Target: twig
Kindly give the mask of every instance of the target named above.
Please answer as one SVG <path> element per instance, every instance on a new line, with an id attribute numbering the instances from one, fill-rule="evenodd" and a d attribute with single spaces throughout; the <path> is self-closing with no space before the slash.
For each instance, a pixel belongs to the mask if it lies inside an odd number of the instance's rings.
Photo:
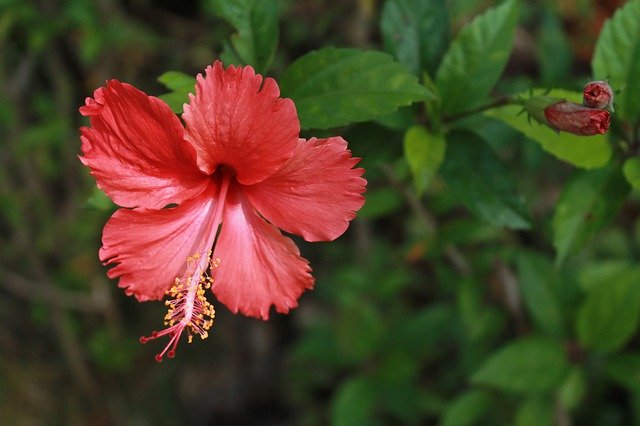
<path id="1" fill-rule="evenodd" d="M 513 104 L 521 104 L 516 98 L 510 97 L 503 97 L 489 103 L 473 109 L 455 114 L 449 116 L 445 116 L 442 121 L 445 123 L 456 121 L 460 119 L 486 111 L 490 109 L 496 108 L 502 106 Z"/>

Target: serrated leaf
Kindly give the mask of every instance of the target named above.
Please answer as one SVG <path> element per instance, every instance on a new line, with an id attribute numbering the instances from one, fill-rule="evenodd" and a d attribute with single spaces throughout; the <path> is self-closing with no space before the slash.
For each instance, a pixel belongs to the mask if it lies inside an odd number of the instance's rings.
<path id="1" fill-rule="evenodd" d="M 188 93 L 195 93 L 195 88 L 196 80 L 194 76 L 190 76 L 184 73 L 176 71 L 167 71 L 158 77 L 158 81 L 172 91 L 158 97 L 169 105 L 173 112 L 180 113 L 183 111 L 183 105 L 188 102 Z"/>
<path id="2" fill-rule="evenodd" d="M 543 392 L 555 388 L 563 379 L 570 368 L 562 345 L 556 341 L 540 337 L 528 337 L 508 344 L 493 354 L 473 375 L 471 379 L 473 383 L 491 386 L 506 391 L 529 393 Z"/>
<path id="3" fill-rule="evenodd" d="M 491 397 L 488 392 L 481 390 L 471 390 L 460 395 L 451 403 L 445 409 L 441 423 L 441 426 L 464 426 L 476 424 L 491 407 Z"/>
<path id="4" fill-rule="evenodd" d="M 447 154 L 441 169 L 441 174 L 452 192 L 477 216 L 497 226 L 503 226 L 515 229 L 528 229 L 531 225 L 530 215 L 523 199 L 518 193 L 514 183 L 515 179 L 504 164 L 484 141 L 475 134 L 466 132 L 453 132 L 447 136 Z"/>
<path id="5" fill-rule="evenodd" d="M 529 119 L 522 111 L 522 107 L 513 105 L 490 109 L 485 115 L 501 120 L 537 143 L 547 152 L 562 160 L 570 163 L 578 167 L 589 169 L 602 167 L 609 162 L 612 154 L 611 146 L 605 135 L 586 136 L 579 136 L 564 132 L 558 133 L 546 126 Z M 550 90 L 548 96 L 581 103 L 582 94 L 563 90 Z M 541 89 L 535 89 L 531 94 L 535 96 L 541 95 L 548 91 Z M 524 97 L 528 97 L 530 92 L 519 94 Z"/>
<path id="6" fill-rule="evenodd" d="M 441 63 L 436 75 L 436 82 L 442 97 L 443 112 L 448 115 L 475 108 L 485 102 L 487 95 L 497 82 L 507 63 L 512 48 L 517 17 L 517 2 L 513 0 L 508 0 L 498 7 L 491 9 L 478 17 L 463 29 L 451 44 Z"/>
<path id="7" fill-rule="evenodd" d="M 431 95 L 429 91 L 418 83 L 417 77 L 413 76 L 390 56 L 380 52 L 328 47 L 310 53 L 295 61 L 285 72 L 280 81 L 282 96 L 291 98 L 295 103 L 302 128 L 306 129 L 313 128 L 320 129 L 341 126 L 349 123 L 366 121 L 395 111 L 398 107 L 408 105 L 414 102 L 428 99 Z"/>
<path id="8" fill-rule="evenodd" d="M 433 134 L 424 127 L 420 126 L 412 126 L 406 132 L 404 138 L 404 150 L 405 158 L 408 163 L 413 176 L 414 187 L 419 196 L 426 189 L 435 176 L 445 156 L 446 143 L 443 134 Z"/>
<path id="9" fill-rule="evenodd" d="M 276 50 L 278 42 L 278 6 L 276 0 L 211 0 L 213 11 L 234 26 L 238 32 L 231 37 L 231 44 L 226 44 L 221 58 L 227 65 L 232 63 L 238 65 L 252 65 L 258 73 L 262 74 L 268 69 Z"/>
<path id="10" fill-rule="evenodd" d="M 585 301 L 579 310 L 576 325 L 579 342 L 586 347 L 605 352 L 615 351 L 624 346 L 636 331 L 640 317 L 640 267 L 630 266 L 622 270 L 613 270 L 610 275 L 599 274 L 599 282 L 592 283 Z"/>
<path id="11" fill-rule="evenodd" d="M 600 230 L 613 218 L 629 193 L 629 186 L 624 179 L 619 167 L 612 165 L 601 169 L 590 171 L 578 171 L 566 185 L 556 205 L 552 224 L 553 230 L 553 243 L 557 253 L 556 263 L 561 264 L 569 254 L 577 252 Z"/>
<path id="12" fill-rule="evenodd" d="M 633 157 L 626 160 L 623 166 L 623 173 L 628 183 L 636 190 L 640 190 L 640 158 Z"/>
<path id="13" fill-rule="evenodd" d="M 605 23 L 600 33 L 595 49 L 592 61 L 592 67 L 595 78 L 603 80 L 607 79 L 615 92 L 620 91 L 615 100 L 616 112 L 624 119 L 628 121 L 637 121 L 640 115 L 640 78 L 637 78 L 640 74 L 640 0 L 631 0 L 623 7 L 617 10 L 613 17 Z"/>
<path id="14" fill-rule="evenodd" d="M 542 255 L 522 251 L 517 258 L 519 285 L 525 305 L 533 320 L 540 328 L 548 334 L 555 337 L 562 337 L 564 333 L 564 324 L 561 305 L 558 296 L 554 290 L 554 286 L 558 278 L 551 261 Z"/>
<path id="15" fill-rule="evenodd" d="M 445 51 L 450 35 L 450 20 L 445 0 L 433 0 L 429 1 L 417 0 L 390 0 L 385 3 L 381 20 L 381 28 L 385 49 L 414 74 L 419 75 L 425 70 L 433 75 Z"/>

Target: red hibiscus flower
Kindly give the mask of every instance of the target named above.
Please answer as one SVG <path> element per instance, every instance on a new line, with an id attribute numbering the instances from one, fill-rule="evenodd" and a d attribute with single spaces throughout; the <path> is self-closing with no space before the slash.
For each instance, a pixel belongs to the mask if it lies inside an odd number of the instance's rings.
<path id="1" fill-rule="evenodd" d="M 309 265 L 291 239 L 282 235 L 278 228 L 311 241 L 333 240 L 342 234 L 363 204 L 366 180 L 362 178 L 363 169 L 354 167 L 360 159 L 352 157 L 345 140 L 339 137 L 303 140 L 299 138 L 300 127 L 293 101 L 281 97 L 275 80 L 257 75 L 250 66 L 224 68 L 216 61 L 197 80 L 195 93 L 185 106 L 181 121 L 164 102 L 127 84 L 112 79 L 94 93 L 79 110 L 90 119 L 90 127 L 81 128 L 82 163 L 89 167 L 99 186 L 116 204 L 125 207 L 116 211 L 105 226 L 99 256 L 104 263 L 116 265 L 107 272 L 110 278 L 119 277 L 119 286 L 140 301 L 161 299 L 166 292 L 175 299 L 167 302 L 169 313 L 165 319 L 169 328 L 150 337 L 170 336 L 169 345 L 155 358 L 160 360 L 165 353 L 173 357 L 182 330 L 205 337 L 212 322 L 213 309 L 203 296 L 209 285 L 217 299 L 235 313 L 268 319 L 271 304 L 282 314 L 296 307 L 298 297 L 315 283 Z"/>

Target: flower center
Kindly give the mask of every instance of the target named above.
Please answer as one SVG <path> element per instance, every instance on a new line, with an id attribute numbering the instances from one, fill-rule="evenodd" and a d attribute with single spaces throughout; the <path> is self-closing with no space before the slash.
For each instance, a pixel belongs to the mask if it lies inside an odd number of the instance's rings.
<path id="1" fill-rule="evenodd" d="M 212 327 L 215 314 L 215 310 L 205 297 L 205 291 L 211 287 L 213 279 L 207 272 L 211 255 L 210 251 L 203 254 L 195 254 L 187 258 L 187 267 L 182 278 L 176 278 L 174 284 L 165 294 L 172 299 L 164 301 L 169 310 L 164 318 L 164 325 L 169 326 L 160 332 L 155 331 L 149 336 L 142 336 L 139 341 L 143 344 L 166 335 L 171 337 L 164 350 L 155 356 L 156 362 L 161 362 L 165 354 L 172 359 L 175 355 L 177 345 L 185 328 L 188 336 L 188 343 L 192 342 L 194 334 L 198 334 L 202 340 L 208 338 L 208 330 Z M 220 259 L 214 259 L 210 267 L 217 267 Z"/>

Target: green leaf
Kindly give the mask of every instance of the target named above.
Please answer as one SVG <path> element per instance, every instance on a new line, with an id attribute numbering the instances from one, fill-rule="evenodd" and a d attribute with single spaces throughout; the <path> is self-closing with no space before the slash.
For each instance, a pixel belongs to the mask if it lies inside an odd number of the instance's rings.
<path id="1" fill-rule="evenodd" d="M 526 306 L 534 322 L 546 333 L 555 337 L 562 337 L 564 333 L 564 324 L 561 305 L 554 288 L 557 282 L 558 278 L 551 262 L 544 256 L 528 252 L 521 252 L 517 259 L 520 290 Z"/>
<path id="2" fill-rule="evenodd" d="M 349 123 L 365 121 L 393 112 L 399 107 L 430 98 L 430 92 L 418 83 L 418 79 L 410 73 L 390 56 L 380 52 L 341 48 L 329 47 L 309 53 L 296 61 L 285 71 L 280 82 L 280 86 L 283 96 L 291 98 L 295 103 L 302 129 L 315 128 L 320 129 L 341 126 Z"/>
<path id="3" fill-rule="evenodd" d="M 463 29 L 451 44 L 441 63 L 436 75 L 436 82 L 443 100 L 443 113 L 452 114 L 472 109 L 484 103 L 488 94 L 497 82 L 507 63 L 512 47 L 517 17 L 517 2 L 513 0 L 508 0 L 498 7 L 490 10 L 478 17 Z"/>
<path id="4" fill-rule="evenodd" d="M 620 91 L 615 100 L 616 112 L 626 121 L 637 121 L 640 115 L 640 81 L 638 77 L 640 73 L 640 0 L 634 0 L 628 2 L 625 6 L 617 10 L 613 17 L 604 24 L 597 42 L 592 61 L 592 67 L 595 78 L 603 80 L 607 79 L 615 92 Z"/>
<path id="5" fill-rule="evenodd" d="M 633 157 L 626 160 L 623 166 L 623 172 L 626 179 L 633 188 L 640 191 L 640 158 Z"/>
<path id="6" fill-rule="evenodd" d="M 565 377 L 569 368 L 563 346 L 556 341 L 540 337 L 528 337 L 508 344 L 491 356 L 471 378 L 473 383 L 491 386 L 506 391 L 530 393 L 542 392 L 555 388 Z"/>
<path id="7" fill-rule="evenodd" d="M 640 392 L 640 353 L 634 352 L 627 352 L 612 357 L 607 360 L 604 367 L 605 374 L 613 381 L 636 392 Z"/>
<path id="8" fill-rule="evenodd" d="M 344 382 L 337 391 L 332 404 L 332 424 L 336 426 L 346 426 L 375 425 L 380 423 L 375 421 L 374 411 L 376 404 L 377 397 L 376 392 L 377 386 L 369 379 L 365 377 L 355 377 Z"/>
<path id="9" fill-rule="evenodd" d="M 182 113 L 184 104 L 188 102 L 188 93 L 195 93 L 195 87 L 196 81 L 195 77 L 176 71 L 167 71 L 158 77 L 158 81 L 172 91 L 158 97 L 166 102 L 175 113 Z"/>
<path id="10" fill-rule="evenodd" d="M 557 203 L 553 219 L 553 243 L 557 253 L 556 263 L 561 264 L 568 254 L 576 252 L 583 248 L 589 239 L 606 225 L 617 212 L 629 193 L 629 186 L 624 179 L 619 167 L 612 165 L 604 168 L 592 171 L 582 171 L 575 173 L 574 177 L 567 183 Z"/>
<path id="11" fill-rule="evenodd" d="M 342 355 L 345 359 L 354 363 L 358 363 L 362 362 L 372 355 L 379 347 L 384 338 L 385 322 L 380 312 L 371 304 L 356 303 L 351 301 L 339 315 L 336 322 L 336 329 L 335 333 L 339 349 Z"/>
<path id="12" fill-rule="evenodd" d="M 438 348 L 442 348 L 442 342 L 447 340 L 451 333 L 454 315 L 453 307 L 443 304 L 437 304 L 421 310 L 407 317 L 394 328 L 394 332 L 390 337 L 390 344 L 395 348 L 399 348 L 403 353 L 407 353 L 416 358 L 423 356 Z"/>
<path id="13" fill-rule="evenodd" d="M 472 390 L 462 394 L 446 407 L 440 426 L 464 426 L 478 424 L 478 422 L 491 407 L 491 398 L 488 392 L 481 390 Z"/>
<path id="14" fill-rule="evenodd" d="M 158 81 L 166 87 L 171 90 L 181 90 L 186 87 L 190 87 L 192 91 L 195 86 L 195 77 L 186 74 L 178 71 L 167 71 L 158 77 Z"/>
<path id="15" fill-rule="evenodd" d="M 441 174 L 451 190 L 475 215 L 495 225 L 508 227 L 514 229 L 528 229 L 531 225 L 528 209 L 522 197 L 518 195 L 513 176 L 507 168 L 484 141 L 473 133 L 457 131 L 448 135 L 447 150 L 447 155 L 441 170 Z"/>
<path id="16" fill-rule="evenodd" d="M 571 74 L 572 67 L 574 59 L 571 45 L 563 28 L 563 23 L 554 7 L 546 7 L 541 10 L 543 15 L 538 35 L 537 58 L 539 62 L 540 77 L 543 84 L 551 86 L 567 79 Z"/>
<path id="17" fill-rule="evenodd" d="M 579 288 L 586 293 L 590 292 L 593 287 L 610 278 L 609 277 L 623 272 L 627 270 L 630 264 L 628 260 L 617 259 L 586 263 L 583 267 L 582 267 L 578 275 Z"/>
<path id="18" fill-rule="evenodd" d="M 414 105 L 399 108 L 394 112 L 377 117 L 376 122 L 389 129 L 404 130 L 414 124 L 416 115 L 419 113 Z"/>
<path id="19" fill-rule="evenodd" d="M 547 152 L 562 160 L 579 167 L 589 169 L 602 167 L 609 162 L 612 154 L 612 149 L 605 135 L 599 135 L 586 137 L 571 134 L 564 132 L 558 133 L 546 126 L 529 119 L 523 112 L 520 106 L 511 105 L 488 110 L 485 115 L 501 120 L 537 143 Z M 581 103 L 582 94 L 563 90 L 553 90 L 548 93 L 549 97 L 561 98 Z M 536 89 L 530 94 L 537 96 L 547 92 L 541 89 Z M 530 92 L 519 94 L 523 97 L 528 97 Z"/>
<path id="20" fill-rule="evenodd" d="M 381 188 L 367 191 L 366 196 L 366 202 L 362 209 L 358 213 L 358 217 L 373 219 L 386 216 L 391 214 L 398 210 L 403 206 L 404 200 L 401 194 L 397 191 L 391 188 Z"/>
<path id="21" fill-rule="evenodd" d="M 385 3 L 381 20 L 381 28 L 385 49 L 414 74 L 420 75 L 423 69 L 433 75 L 446 49 L 450 34 L 450 20 L 445 0 L 390 0 Z"/>
<path id="22" fill-rule="evenodd" d="M 621 270 L 612 269 L 609 275 L 599 273 L 597 282 L 592 282 L 586 299 L 579 311 L 576 324 L 578 339 L 583 346 L 603 352 L 610 352 L 618 350 L 626 344 L 636 331 L 640 317 L 640 266 L 630 266 Z"/>
<path id="23" fill-rule="evenodd" d="M 563 407 L 570 410 L 575 409 L 582 401 L 586 395 L 587 385 L 584 370 L 578 366 L 574 366 L 565 381 L 560 388 L 558 394 L 559 399 Z"/>
<path id="24" fill-rule="evenodd" d="M 546 397 L 538 395 L 534 395 L 526 399 L 519 407 L 515 419 L 515 426 L 554 426 L 554 414 L 555 408 L 552 400 Z"/>
<path id="25" fill-rule="evenodd" d="M 116 206 L 112 201 L 103 191 L 96 187 L 94 187 L 93 191 L 86 201 L 86 207 L 92 209 L 102 211 L 113 210 Z"/>
<path id="26" fill-rule="evenodd" d="M 263 74 L 268 68 L 274 56 L 278 43 L 278 3 L 274 0 L 211 0 L 214 13 L 226 20 L 239 31 L 231 37 L 231 45 L 227 44 L 221 58 L 225 64 L 251 65 L 255 68 L 257 73 Z"/>
<path id="27" fill-rule="evenodd" d="M 428 186 L 435 176 L 445 156 L 446 143 L 443 135 L 430 133 L 427 129 L 421 126 L 412 126 L 406 132 L 404 138 L 404 148 L 405 158 L 408 163 L 413 176 L 415 190 L 420 195 Z"/>

